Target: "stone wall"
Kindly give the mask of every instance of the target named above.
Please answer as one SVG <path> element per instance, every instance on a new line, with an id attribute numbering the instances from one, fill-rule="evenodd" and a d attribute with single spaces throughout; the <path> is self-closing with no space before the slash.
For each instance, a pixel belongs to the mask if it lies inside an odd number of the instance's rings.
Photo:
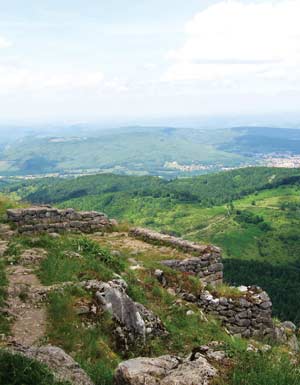
<path id="1" fill-rule="evenodd" d="M 178 286 L 174 287 L 173 281 L 169 282 L 167 277 L 162 270 L 156 269 L 155 275 L 159 282 L 185 301 L 193 303 L 206 313 L 210 314 L 221 320 L 223 325 L 227 328 L 230 333 L 234 335 L 239 335 L 243 337 L 262 337 L 266 336 L 273 337 L 276 333 L 275 326 L 272 319 L 272 303 L 267 293 L 257 286 L 222 287 L 221 295 L 218 287 L 204 288 L 200 293 L 196 295 L 185 290 Z"/>
<path id="2" fill-rule="evenodd" d="M 183 239 L 163 234 L 148 229 L 136 228 L 130 231 L 129 235 L 149 243 L 172 247 L 191 255 L 189 257 L 183 260 L 168 260 L 160 262 L 163 264 L 179 271 L 193 274 L 199 277 L 201 281 L 213 285 L 221 284 L 223 280 L 223 265 L 221 262 L 221 249 L 212 245 L 206 245 L 188 241 Z"/>
<path id="3" fill-rule="evenodd" d="M 194 303 L 205 312 L 213 315 L 220 319 L 231 334 L 238 335 L 245 337 L 253 337 L 274 336 L 275 328 L 272 319 L 272 304 L 267 293 L 258 287 L 254 286 L 247 287 L 243 286 L 238 288 L 232 288 L 232 293 L 229 288 L 227 297 L 219 295 L 217 287 L 209 290 L 205 290 L 197 297 L 190 293 L 185 292 L 177 293 L 185 300 Z M 186 259 L 180 260 L 177 259 L 161 261 L 162 264 L 169 267 L 184 273 L 190 273 L 199 277 L 200 280 L 206 284 L 208 283 L 213 286 L 222 283 L 223 275 L 223 265 L 221 262 L 221 250 L 217 247 L 210 245 L 204 245 L 192 242 L 146 229 L 136 228 L 130 231 L 131 236 L 142 240 L 149 243 L 176 248 L 188 254 Z M 168 286 L 167 278 L 161 277 L 164 271 L 159 270 L 160 275 L 157 274 L 159 280 Z"/>
<path id="4" fill-rule="evenodd" d="M 14 224 L 19 233 L 39 233 L 46 232 L 51 233 L 69 231 L 78 231 L 87 233 L 106 230 L 117 224 L 116 220 L 110 220 L 105 214 L 94 211 L 76 211 L 73 209 L 59 209 L 45 206 L 20 209 L 11 209 L 7 210 L 7 215 L 8 221 Z"/>
<path id="5" fill-rule="evenodd" d="M 274 332 L 274 327 L 272 319 L 272 304 L 267 293 L 255 286 L 247 287 L 243 286 L 235 290 L 240 293 L 230 297 L 223 297 L 213 292 L 205 291 L 197 298 L 190 295 L 183 295 L 182 297 L 190 302 L 194 302 L 202 309 L 206 312 L 211 314 L 222 320 L 223 325 L 228 329 L 231 334 L 246 337 L 256 337 L 273 336 Z"/>

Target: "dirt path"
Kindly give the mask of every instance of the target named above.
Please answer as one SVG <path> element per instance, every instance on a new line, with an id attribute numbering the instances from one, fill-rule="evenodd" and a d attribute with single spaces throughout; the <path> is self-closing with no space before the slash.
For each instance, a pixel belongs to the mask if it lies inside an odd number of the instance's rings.
<path id="1" fill-rule="evenodd" d="M 19 265 L 9 266 L 7 270 L 8 282 L 9 282 L 7 303 L 10 313 L 13 317 L 10 340 L 26 346 L 37 345 L 45 334 L 47 322 L 46 315 L 46 310 L 44 304 L 40 301 L 40 297 L 36 296 L 37 289 L 43 287 L 35 273 L 36 266 L 46 253 L 43 250 L 34 249 L 27 250 L 22 254 Z"/>
<path id="2" fill-rule="evenodd" d="M 195 231 L 190 232 L 185 235 L 189 236 L 193 236 L 191 235 L 196 234 L 207 231 L 208 230 L 221 222 L 223 222 L 227 217 L 225 216 L 223 216 L 217 219 L 214 219 L 214 221 L 210 223 L 210 224 L 203 228 L 199 229 Z"/>
<path id="3" fill-rule="evenodd" d="M 190 256 L 188 253 L 184 253 L 174 248 L 165 246 L 154 245 L 135 238 L 129 236 L 128 233 L 106 233 L 105 237 L 93 235 L 89 236 L 96 241 L 102 246 L 107 246 L 111 249 L 121 250 L 131 254 L 133 256 L 137 258 L 139 254 L 148 253 L 149 259 L 157 258 L 157 260 L 170 259 L 184 259 Z"/>

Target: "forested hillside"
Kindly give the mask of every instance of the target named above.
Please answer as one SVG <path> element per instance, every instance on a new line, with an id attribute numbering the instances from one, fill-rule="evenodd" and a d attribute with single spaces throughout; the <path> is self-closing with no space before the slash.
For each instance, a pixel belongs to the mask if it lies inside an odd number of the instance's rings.
<path id="1" fill-rule="evenodd" d="M 225 276 L 228 282 L 239 284 L 258 284 L 268 291 L 272 296 L 275 314 L 280 317 L 300 322 L 300 302 L 298 294 L 300 286 L 300 169 L 247 168 L 216 174 L 168 181 L 155 177 L 136 177 L 109 175 L 99 175 L 67 180 L 57 179 L 45 179 L 14 184 L 3 189 L 7 192 L 14 193 L 23 199 L 35 203 L 48 203 L 64 207 L 73 207 L 78 209 L 103 211 L 119 220 L 157 229 L 194 240 L 211 242 L 223 248 L 225 260 Z"/>
<path id="2" fill-rule="evenodd" d="M 112 198 L 122 194 L 132 197 L 151 197 L 156 199 L 165 198 L 171 199 L 173 203 L 177 202 L 189 203 L 194 202 L 203 207 L 209 207 L 230 202 L 261 190 L 287 185 L 296 185 L 300 180 L 300 170 L 296 169 L 272 168 L 260 167 L 258 168 L 247 168 L 214 174 L 195 177 L 174 179 L 169 181 L 158 177 L 144 177 L 124 176 L 109 174 L 103 174 L 72 179 L 47 178 L 34 181 L 27 181 L 10 185 L 6 191 L 10 192 L 17 191 L 20 196 L 36 203 L 44 203 L 63 202 L 71 199 L 86 198 L 98 195 L 100 199 L 105 195 Z"/>
<path id="3" fill-rule="evenodd" d="M 67 126 L 62 129 L 44 130 L 44 134 L 40 136 L 40 131 L 31 132 L 25 129 L 14 137 L 0 136 L 0 176 L 19 176 L 42 175 L 55 173 L 62 175 L 84 175 L 102 172 L 109 172 L 121 175 L 153 175 L 168 178 L 201 175 L 235 167 L 263 165 L 270 165 L 270 159 L 281 159 L 277 165 L 281 166 L 287 159 L 293 165 L 299 165 L 300 131 L 296 129 L 257 127 L 215 128 L 180 128 L 163 126 L 153 127 L 134 126 L 130 127 L 107 129 L 99 127 L 77 127 Z"/>

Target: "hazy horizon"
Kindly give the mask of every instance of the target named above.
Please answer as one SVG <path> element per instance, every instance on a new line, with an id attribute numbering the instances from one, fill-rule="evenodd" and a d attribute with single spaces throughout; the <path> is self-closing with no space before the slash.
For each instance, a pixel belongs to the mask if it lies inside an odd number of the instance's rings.
<path id="1" fill-rule="evenodd" d="M 232 122 L 238 124 L 298 125 L 298 106 L 300 98 L 300 53 L 299 0 L 258 1 L 254 0 L 192 0 L 184 4 L 179 0 L 151 1 L 131 0 L 125 3 L 120 0 L 107 2 L 75 0 L 28 1 L 12 0 L 1 5 L 0 54 L 0 123 L 17 122 L 77 123 L 82 122 L 119 122 L 123 124 L 144 124 L 151 121 L 157 124 L 170 124 L 178 118 L 184 125 L 188 120 L 226 117 L 226 126 Z"/>

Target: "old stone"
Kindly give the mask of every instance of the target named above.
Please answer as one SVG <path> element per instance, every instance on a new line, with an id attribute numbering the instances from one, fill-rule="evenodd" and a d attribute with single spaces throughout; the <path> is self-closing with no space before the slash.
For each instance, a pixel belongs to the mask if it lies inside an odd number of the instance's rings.
<path id="1" fill-rule="evenodd" d="M 158 358 L 138 358 L 123 362 L 118 367 L 115 373 L 115 384 L 118 385 L 194 385 L 208 385 L 211 379 L 217 375 L 217 371 L 205 358 L 201 356 L 192 361 L 188 359 L 182 359 L 178 357 L 170 356 L 163 356 Z"/>
<path id="2" fill-rule="evenodd" d="M 48 366 L 55 376 L 56 380 L 61 381 L 69 381 L 73 385 L 94 385 L 88 376 L 73 359 L 60 348 L 54 346 L 26 347 L 22 345 L 16 344 L 9 350 L 13 353 L 17 353 L 40 362 Z"/>

